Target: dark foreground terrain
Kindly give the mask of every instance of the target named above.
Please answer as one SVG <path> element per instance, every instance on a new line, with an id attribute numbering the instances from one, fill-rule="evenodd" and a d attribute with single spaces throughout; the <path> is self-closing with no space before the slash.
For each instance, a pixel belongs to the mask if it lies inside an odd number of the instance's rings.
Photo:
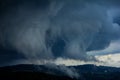
<path id="1" fill-rule="evenodd" d="M 33 65 L 14 65 L 16 66 L 12 66 L 2 67 L 0 69 L 0 80 L 29 80 L 27 79 L 32 80 L 120 80 L 120 68 L 109 67 L 99 66 L 100 67 L 93 65 L 89 65 L 75 66 L 67 67 L 68 69 L 72 69 L 71 68 L 76 70 L 79 75 L 79 77 L 73 77 L 69 76 L 65 73 L 63 73 L 65 72 L 58 69 L 61 67 L 57 66 L 56 66 L 57 68 L 54 67 L 50 68 L 45 66 Z"/>

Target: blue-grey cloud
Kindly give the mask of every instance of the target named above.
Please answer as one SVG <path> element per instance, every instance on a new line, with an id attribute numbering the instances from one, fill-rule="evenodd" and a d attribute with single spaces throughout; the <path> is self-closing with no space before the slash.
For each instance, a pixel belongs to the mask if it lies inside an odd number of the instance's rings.
<path id="1" fill-rule="evenodd" d="M 87 56 L 86 52 L 88 51 L 99 50 L 104 49 L 109 46 L 110 42 L 119 39 L 119 26 L 114 27 L 114 17 L 110 17 L 109 14 L 111 14 L 108 10 L 112 8 L 110 7 L 117 7 L 119 3 L 120 2 L 116 0 L 114 1 L 103 0 L 105 1 L 93 0 L 92 1 L 86 0 L 63 0 L 59 1 L 55 0 L 23 0 L 19 1 L 13 0 L 10 1 L 6 0 L 1 0 L 0 11 L 3 13 L 0 13 L 0 43 L 2 47 L 9 49 L 15 50 L 22 55 L 23 55 L 30 60 L 34 62 L 34 60 L 53 59 L 61 56 L 66 58 L 70 58 L 86 60 L 90 60 L 89 56 Z M 1 51 L 1 54 L 12 56 L 14 55 L 18 55 L 17 53 L 12 55 L 10 52 L 10 54 L 2 53 Z M 118 24 L 117 22 L 118 20 L 115 22 Z"/>

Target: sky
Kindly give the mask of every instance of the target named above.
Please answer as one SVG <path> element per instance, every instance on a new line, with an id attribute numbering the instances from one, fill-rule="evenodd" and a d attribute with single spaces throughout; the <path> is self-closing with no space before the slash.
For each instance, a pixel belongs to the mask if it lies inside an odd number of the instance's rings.
<path id="1" fill-rule="evenodd" d="M 78 64 L 83 62 L 86 64 L 92 63 L 97 65 L 98 64 L 102 64 L 106 66 L 112 66 L 112 65 L 116 67 L 120 66 L 120 65 L 115 65 L 118 64 L 120 60 L 118 59 L 120 51 L 120 16 L 120 1 L 118 0 L 63 0 L 59 0 L 61 1 L 55 0 L 19 0 L 21 1 L 13 0 L 1 0 L 0 3 L 0 66 L 25 63 L 26 64 L 30 63 L 35 64 L 45 64 L 45 63 L 50 61 L 54 61 L 55 64 L 59 64 L 62 58 L 62 63 L 67 65 L 66 60 L 70 60 L 69 63 L 71 65 L 78 65 L 73 61 L 77 61 Z M 113 63 L 113 64 L 108 62 L 112 59 Z M 107 56 L 107 58 L 105 57 L 103 56 Z"/>

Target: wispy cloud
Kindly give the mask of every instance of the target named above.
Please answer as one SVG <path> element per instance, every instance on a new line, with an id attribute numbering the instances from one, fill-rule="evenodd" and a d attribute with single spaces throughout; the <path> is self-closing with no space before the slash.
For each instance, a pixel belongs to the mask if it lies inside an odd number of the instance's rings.
<path id="1" fill-rule="evenodd" d="M 11 3 L 2 1 L 3 4 L 9 4 L 9 6 L 5 5 L 1 5 L 0 11 L 1 9 L 2 13 L 0 15 L 0 43 L 2 47 L 16 50 L 16 51 L 20 52 L 20 54 L 25 56 L 32 63 L 34 63 L 34 61 L 39 62 L 50 59 L 55 59 L 58 57 L 73 59 L 76 59 L 86 61 L 93 60 L 95 59 L 86 54 L 86 52 L 91 51 L 95 51 L 101 50 L 100 54 L 101 53 L 113 51 L 119 49 L 117 43 L 113 42 L 117 40 L 118 40 L 120 36 L 119 35 L 120 30 L 118 23 L 115 23 L 118 25 L 113 25 L 113 21 L 114 17 L 109 15 L 113 15 L 113 13 L 109 11 L 110 8 L 118 4 L 119 2 L 120 1 L 114 2 L 113 0 L 107 1 L 109 0 L 102 1 L 96 0 L 92 0 L 91 2 L 87 0 L 60 0 L 62 1 L 54 0 L 29 0 L 16 1 L 14 0 Z M 11 56 L 13 56 L 10 54 L 6 54 Z M 4 9 L 1 8 L 6 8 L 4 12 Z M 95 54 L 97 53 L 96 51 Z"/>

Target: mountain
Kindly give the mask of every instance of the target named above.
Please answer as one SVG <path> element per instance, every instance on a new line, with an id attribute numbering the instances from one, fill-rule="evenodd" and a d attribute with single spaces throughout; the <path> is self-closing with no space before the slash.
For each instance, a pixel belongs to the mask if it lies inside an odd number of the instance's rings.
<path id="1" fill-rule="evenodd" d="M 34 80 L 120 80 L 120 68 L 110 67 L 101 66 L 89 65 L 74 66 L 70 66 L 65 68 L 64 66 L 56 66 L 52 65 L 52 67 L 50 66 L 37 65 L 27 64 L 20 64 L 22 65 L 17 65 L 2 67 L 0 67 L 0 80 L 4 80 L 8 79 L 13 80 L 27 80 L 25 79 Z M 75 73 L 73 74 L 78 73 L 79 77 L 72 77 L 69 75 L 67 75 L 71 73 L 72 72 L 68 71 L 69 69 L 74 69 Z M 68 74 L 66 73 L 67 71 L 68 73 Z M 63 68 L 63 72 L 62 70 Z M 72 71 L 74 71 L 72 70 L 70 70 Z"/>

